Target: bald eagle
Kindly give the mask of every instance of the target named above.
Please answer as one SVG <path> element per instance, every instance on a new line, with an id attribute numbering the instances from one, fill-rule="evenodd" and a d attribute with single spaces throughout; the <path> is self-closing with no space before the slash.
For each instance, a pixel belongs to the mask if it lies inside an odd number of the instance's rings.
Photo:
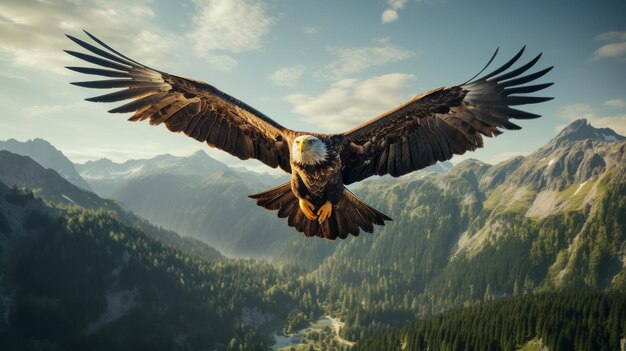
<path id="1" fill-rule="evenodd" d="M 66 67 L 79 73 L 106 77 L 110 79 L 70 83 L 78 86 L 90 88 L 125 88 L 108 94 L 86 99 L 95 102 L 115 102 L 129 99 L 133 100 L 108 112 L 115 113 L 134 112 L 129 121 L 148 121 L 153 125 L 164 124 L 171 132 L 179 132 L 244 160 L 254 158 L 273 168 L 279 167 L 291 175 L 291 181 L 250 197 L 266 209 L 278 211 L 278 217 L 287 219 L 288 225 L 310 237 L 316 236 L 328 239 L 345 238 L 350 234 L 358 237 L 360 230 L 373 233 L 374 225 L 383 225 L 391 218 L 360 200 L 346 186 L 374 175 L 398 177 L 483 146 L 482 136 L 491 137 L 502 133 L 498 128 L 521 129 L 509 119 L 533 119 L 538 115 L 515 109 L 510 106 L 543 102 L 552 98 L 519 95 L 543 90 L 553 83 L 525 85 L 547 74 L 551 67 L 526 75 L 522 75 L 537 63 L 541 54 L 519 68 L 508 70 L 522 55 L 524 48 L 506 63 L 492 72 L 476 79 L 494 60 L 497 50 L 483 69 L 468 82 L 447 88 L 439 88 L 423 93 L 353 129 L 339 134 L 327 134 L 290 130 L 243 102 L 203 82 L 166 73 L 146 66 L 123 55 L 89 33 L 85 32 L 99 47 L 69 35 L 71 40 L 90 53 L 65 50 L 68 54 L 100 67 Z"/>

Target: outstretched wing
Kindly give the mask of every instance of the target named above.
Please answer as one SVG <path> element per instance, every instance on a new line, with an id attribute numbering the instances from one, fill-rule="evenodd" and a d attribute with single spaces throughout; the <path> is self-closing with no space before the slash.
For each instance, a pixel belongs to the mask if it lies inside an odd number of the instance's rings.
<path id="1" fill-rule="evenodd" d="M 206 83 L 161 72 L 141 64 L 116 51 L 86 31 L 85 33 L 102 47 L 100 48 L 68 35 L 71 40 L 90 52 L 89 54 L 66 50 L 68 54 L 101 67 L 67 67 L 68 69 L 85 74 L 108 77 L 112 79 L 71 83 L 78 86 L 98 89 L 115 88 L 126 88 L 109 94 L 86 99 L 95 102 L 112 102 L 133 99 L 133 101 L 108 111 L 112 113 L 135 112 L 129 121 L 142 121 L 148 119 L 153 126 L 164 123 L 170 131 L 183 133 L 197 140 L 225 151 L 241 159 L 255 158 L 273 168 L 278 166 L 290 174 L 289 153 L 287 135 L 292 132 L 263 114 L 239 100 L 226 94 Z"/>
<path id="2" fill-rule="evenodd" d="M 543 102 L 553 98 L 525 96 L 517 95 L 539 91 L 553 84 L 549 83 L 533 85 L 524 85 L 543 76 L 554 67 L 550 67 L 527 75 L 521 76 L 539 60 L 541 53 L 529 62 L 516 69 L 507 71 L 522 55 L 524 47 L 513 58 L 496 70 L 476 80 L 448 88 L 439 88 L 416 97 L 402 105 L 373 119 L 358 127 L 343 134 L 346 147 L 342 156 L 344 164 L 343 179 L 345 184 L 350 184 L 374 175 L 389 175 L 397 177 L 428 166 L 440 161 L 448 160 L 455 154 L 459 155 L 483 146 L 482 135 L 491 137 L 503 133 L 497 128 L 514 129 L 522 129 L 508 120 L 512 118 L 523 119 L 537 118 L 541 116 L 512 108 L 511 106 Z M 497 49 L 490 61 L 484 69 L 491 63 L 497 54 Z"/>

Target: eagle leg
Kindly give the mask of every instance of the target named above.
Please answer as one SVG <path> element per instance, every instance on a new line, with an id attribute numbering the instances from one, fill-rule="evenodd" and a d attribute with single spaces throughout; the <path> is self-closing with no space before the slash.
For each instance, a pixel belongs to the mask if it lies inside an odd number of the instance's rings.
<path id="1" fill-rule="evenodd" d="M 318 218 L 318 217 L 314 212 L 315 206 L 311 203 L 305 199 L 299 199 L 299 205 L 302 210 L 302 211 L 309 220 L 314 220 Z"/>
<path id="2" fill-rule="evenodd" d="M 328 200 L 324 205 L 323 204 L 317 212 L 318 217 L 319 215 L 319 223 L 322 223 L 330 217 L 332 213 L 332 205 Z"/>

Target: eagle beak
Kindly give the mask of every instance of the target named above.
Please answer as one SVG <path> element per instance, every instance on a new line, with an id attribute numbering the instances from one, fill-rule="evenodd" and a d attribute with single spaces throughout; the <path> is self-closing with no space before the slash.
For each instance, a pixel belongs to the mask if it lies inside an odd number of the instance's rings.
<path id="1" fill-rule="evenodd" d="M 299 148 L 301 155 L 305 150 L 306 152 L 306 146 L 304 142 L 304 140 L 300 140 L 299 144 Z"/>

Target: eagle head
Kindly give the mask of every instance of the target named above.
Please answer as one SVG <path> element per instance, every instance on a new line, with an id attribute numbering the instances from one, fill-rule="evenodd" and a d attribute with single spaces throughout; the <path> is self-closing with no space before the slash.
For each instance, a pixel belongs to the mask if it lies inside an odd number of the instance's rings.
<path id="1" fill-rule="evenodd" d="M 325 143 L 317 137 L 310 135 L 302 135 L 294 139 L 291 152 L 294 161 L 300 164 L 315 165 L 326 161 L 328 153 Z"/>

